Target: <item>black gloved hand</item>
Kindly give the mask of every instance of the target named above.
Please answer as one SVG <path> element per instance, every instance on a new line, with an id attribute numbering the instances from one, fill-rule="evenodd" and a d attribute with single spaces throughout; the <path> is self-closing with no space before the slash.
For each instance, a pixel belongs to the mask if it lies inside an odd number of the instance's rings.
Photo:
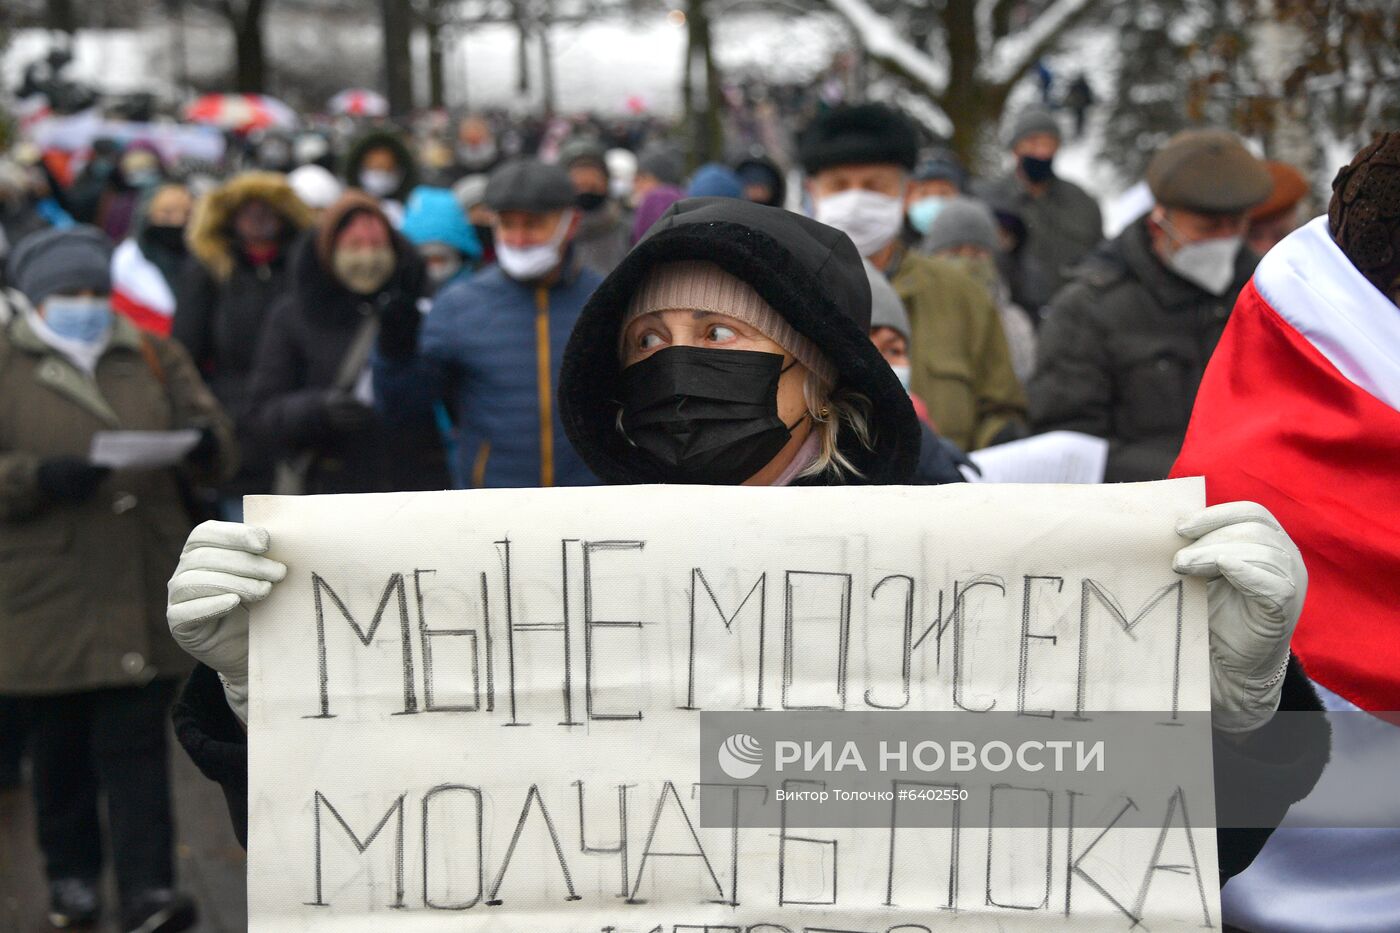
<path id="1" fill-rule="evenodd" d="M 377 416 L 374 410 L 351 396 L 339 391 L 330 391 L 325 398 L 325 414 L 331 430 L 337 434 L 355 434 L 364 433 L 374 426 Z"/>
<path id="2" fill-rule="evenodd" d="M 193 449 L 186 456 L 186 461 L 192 466 L 205 468 L 211 467 L 216 463 L 220 450 L 220 445 L 217 437 L 212 429 L 204 426 L 200 431 L 200 439 Z"/>
<path id="3" fill-rule="evenodd" d="M 80 503 L 88 500 L 95 494 L 100 483 L 111 472 L 108 467 L 94 465 L 84 458 L 69 456 L 47 459 L 39 464 L 36 477 L 39 489 L 47 498 L 55 502 Z"/>
<path id="4" fill-rule="evenodd" d="M 412 357 L 416 351 L 418 335 L 423 316 L 414 299 L 401 297 L 388 302 L 380 314 L 378 348 L 383 357 L 390 360 L 403 361 Z"/>

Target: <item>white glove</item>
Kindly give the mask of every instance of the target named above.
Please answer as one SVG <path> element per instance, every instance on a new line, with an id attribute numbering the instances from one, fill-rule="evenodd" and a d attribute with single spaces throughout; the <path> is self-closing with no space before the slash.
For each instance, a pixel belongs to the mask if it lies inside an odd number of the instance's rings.
<path id="1" fill-rule="evenodd" d="M 269 533 L 261 527 L 229 522 L 206 521 L 194 529 L 187 540 L 178 565 L 168 585 L 167 618 L 172 635 L 183 650 L 218 673 L 231 709 L 246 724 L 248 695 L 248 615 L 246 606 L 268 597 L 272 584 L 286 577 L 286 565 L 261 556 L 269 548 Z"/>
<path id="2" fill-rule="evenodd" d="M 1180 574 L 1207 578 L 1213 724 L 1215 729 L 1230 733 L 1247 733 L 1268 723 L 1278 709 L 1292 634 L 1301 612 L 1307 587 L 1307 572 L 1298 549 L 1266 508 L 1254 502 L 1234 502 L 1216 505 L 1180 522 L 1176 532 L 1195 541 L 1177 552 L 1172 566 Z"/>

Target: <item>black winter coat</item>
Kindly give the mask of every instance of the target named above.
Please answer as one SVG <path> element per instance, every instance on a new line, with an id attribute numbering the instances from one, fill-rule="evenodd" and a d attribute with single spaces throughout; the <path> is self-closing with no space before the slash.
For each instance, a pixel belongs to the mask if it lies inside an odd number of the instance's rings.
<path id="1" fill-rule="evenodd" d="M 265 266 L 255 266 L 242 259 L 235 259 L 229 277 L 220 281 L 194 256 L 187 259 L 176 289 L 177 306 L 171 336 L 186 347 L 223 409 L 235 420 L 243 462 L 239 473 L 220 490 L 224 495 L 237 496 L 271 492 L 273 462 L 248 433 L 251 379 L 257 344 L 272 304 L 286 292 L 289 261 L 285 252 Z"/>
<path id="2" fill-rule="evenodd" d="M 1146 481 L 1166 478 L 1180 450 L 1204 370 L 1220 338 L 1236 298 L 1253 273 L 1259 258 L 1245 248 L 1238 255 L 1233 282 L 1223 296 L 1212 295 L 1168 269 L 1152 251 L 1145 218 L 1099 248 L 1049 304 L 1040 332 L 1036 371 L 1028 386 L 1029 412 L 1034 431 L 1074 430 L 1110 440 L 1105 481 Z"/>
<path id="3" fill-rule="evenodd" d="M 422 262 L 405 239 L 394 236 L 400 264 L 389 281 L 377 294 L 365 297 L 347 291 L 323 266 L 316 253 L 314 231 L 307 234 L 294 250 L 289 290 L 270 310 L 268 322 L 258 343 L 250 385 L 249 440 L 270 461 L 312 450 L 317 455 L 308 476 L 308 493 L 323 494 L 445 489 L 450 487 L 441 437 L 428 401 L 417 411 L 396 411 L 394 421 L 380 418 L 364 432 L 348 434 L 334 432 L 327 415 L 326 396 L 334 385 L 343 360 L 365 315 L 404 312 L 418 314 L 418 301 L 426 295 L 427 283 Z"/>

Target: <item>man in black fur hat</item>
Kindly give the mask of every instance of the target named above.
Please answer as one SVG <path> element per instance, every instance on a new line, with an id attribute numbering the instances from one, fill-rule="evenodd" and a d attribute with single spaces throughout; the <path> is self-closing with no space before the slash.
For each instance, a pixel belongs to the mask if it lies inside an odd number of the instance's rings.
<path id="1" fill-rule="evenodd" d="M 901 241 L 907 192 L 917 159 L 918 141 L 914 125 L 902 114 L 877 103 L 838 108 L 817 118 L 802 136 L 799 149 L 818 220 L 846 232 L 862 255 L 887 276 L 906 305 L 911 322 L 911 389 L 926 400 L 937 431 L 967 451 L 1021 434 L 1026 402 L 1012 365 L 995 304 L 981 284 L 951 263 L 914 254 Z"/>

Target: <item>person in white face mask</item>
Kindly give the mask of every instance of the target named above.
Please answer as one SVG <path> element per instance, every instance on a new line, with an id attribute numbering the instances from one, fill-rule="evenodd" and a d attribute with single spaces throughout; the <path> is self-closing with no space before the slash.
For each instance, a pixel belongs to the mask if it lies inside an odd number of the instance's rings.
<path id="1" fill-rule="evenodd" d="M 1036 373 L 1029 386 L 1033 427 L 1038 430 L 1075 429 L 1110 440 L 1107 481 L 1144 481 L 1165 478 L 1181 446 L 1204 369 L 1219 340 L 1237 296 L 1252 275 L 1259 258 L 1244 244 L 1248 210 L 1268 198 L 1274 183 L 1264 163 L 1251 154 L 1234 134 L 1221 130 L 1193 130 L 1177 134 L 1156 153 L 1147 169 L 1147 182 L 1157 203 L 1152 210 L 1113 240 L 1101 245 L 1049 304 L 1039 336 Z"/>
<path id="2" fill-rule="evenodd" d="M 375 371 L 375 395 L 391 420 L 420 402 L 425 391 L 443 400 L 456 415 L 453 481 L 457 487 L 588 485 L 597 482 L 565 438 L 553 403 L 562 350 L 583 306 L 602 278 L 579 262 L 572 245 L 580 223 L 575 190 L 565 169 L 529 159 L 504 163 L 491 174 L 483 199 L 493 213 L 496 262 L 468 279 L 452 281 L 439 291 L 418 332 L 389 344 L 381 341 Z"/>
<path id="3" fill-rule="evenodd" d="M 905 304 L 910 320 L 910 389 L 927 402 L 930 416 L 942 434 L 963 449 L 971 450 L 1018 437 L 1024 432 L 1025 399 L 1014 371 L 996 308 L 986 290 L 965 271 L 911 252 L 903 241 L 910 180 L 918 158 L 918 136 L 912 122 L 901 113 L 878 103 L 836 108 L 816 118 L 801 137 L 798 153 L 807 174 L 814 218 L 846 233 L 864 257 L 888 279 Z"/>
<path id="4" fill-rule="evenodd" d="M 372 130 L 354 143 L 346 156 L 344 181 L 348 187 L 357 188 L 379 201 L 381 207 L 396 229 L 401 225 L 404 213 L 404 203 L 412 189 L 417 186 L 419 171 L 415 158 L 402 138 L 394 133 L 383 130 Z"/>

